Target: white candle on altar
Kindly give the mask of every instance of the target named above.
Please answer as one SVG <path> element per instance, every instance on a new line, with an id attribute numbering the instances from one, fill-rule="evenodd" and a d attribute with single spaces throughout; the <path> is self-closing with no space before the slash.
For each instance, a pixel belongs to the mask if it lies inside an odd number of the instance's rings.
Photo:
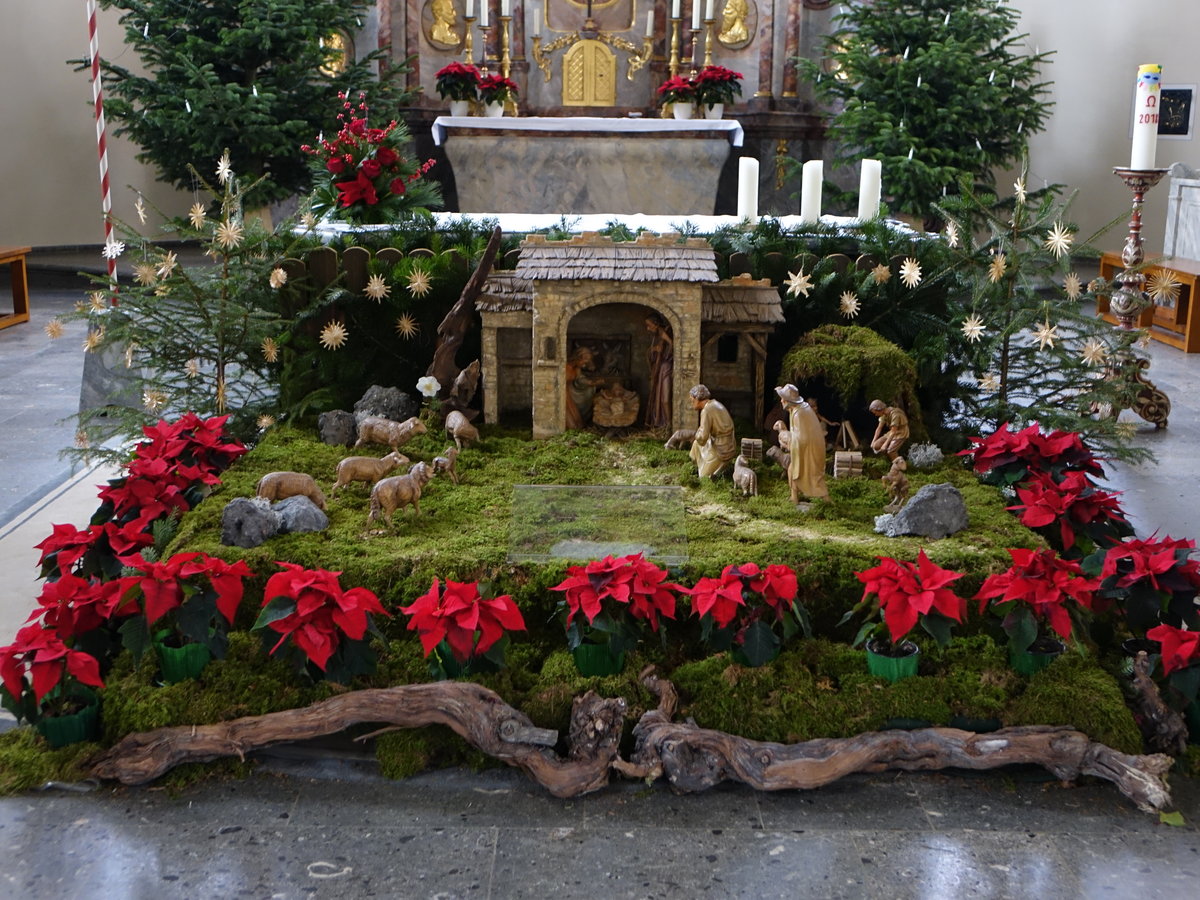
<path id="1" fill-rule="evenodd" d="M 698 31 L 701 26 L 701 4 L 702 0 L 693 0 L 692 15 L 692 31 Z"/>
<path id="2" fill-rule="evenodd" d="M 541 38 L 541 10 L 535 6 L 532 11 L 533 16 L 532 31 L 532 37 Z"/>
<path id="3" fill-rule="evenodd" d="M 1161 84 L 1162 66 L 1157 64 L 1142 64 L 1138 71 L 1134 110 L 1132 148 L 1130 168 L 1137 170 L 1153 169 L 1155 165 L 1159 120 L 1159 101 L 1161 97 Z"/>
<path id="4" fill-rule="evenodd" d="M 464 17 L 468 19 L 474 18 L 474 0 L 465 0 L 465 8 Z"/>
<path id="5" fill-rule="evenodd" d="M 881 161 L 874 159 L 863 159 L 861 165 L 858 210 L 857 218 L 861 221 L 873 219 L 879 215 L 881 190 Z"/>
<path id="6" fill-rule="evenodd" d="M 672 0 L 671 14 L 671 18 L 676 19 L 681 18 L 681 0 Z"/>
<path id="7" fill-rule="evenodd" d="M 479 27 L 484 28 L 488 27 L 489 0 L 481 0 L 480 4 Z"/>
<path id="8" fill-rule="evenodd" d="M 819 221 L 821 213 L 823 170 L 823 160 L 809 160 L 803 164 L 802 173 L 801 200 L 801 220 L 803 224 L 815 224 Z"/>
<path id="9" fill-rule="evenodd" d="M 650 38 L 653 36 L 653 9 L 647 11 L 645 37 Z"/>
<path id="10" fill-rule="evenodd" d="M 706 0 L 705 15 L 705 19 L 710 21 L 715 18 L 714 11 L 714 0 Z"/>
<path id="11" fill-rule="evenodd" d="M 505 17 L 511 17 L 511 0 L 501 0 L 501 15 Z"/>
<path id="12" fill-rule="evenodd" d="M 739 221 L 748 220 L 753 224 L 757 223 L 758 213 L 759 163 L 757 159 L 742 156 L 739 160 L 739 170 L 737 200 L 737 217 Z"/>

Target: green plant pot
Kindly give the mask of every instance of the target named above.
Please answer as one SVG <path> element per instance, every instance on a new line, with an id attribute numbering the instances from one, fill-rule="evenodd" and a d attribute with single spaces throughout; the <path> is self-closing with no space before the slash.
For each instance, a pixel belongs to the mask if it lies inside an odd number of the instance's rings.
<path id="1" fill-rule="evenodd" d="M 56 749 L 73 744 L 94 739 L 98 735 L 99 715 L 99 700 L 93 695 L 89 704 L 77 712 L 69 715 L 43 717 L 35 725 L 36 730 L 45 738 L 52 749 Z"/>
<path id="2" fill-rule="evenodd" d="M 911 642 L 904 641 L 896 648 L 906 655 L 894 656 L 878 652 L 879 646 L 875 641 L 869 641 L 866 646 L 868 669 L 870 674 L 881 677 L 893 683 L 917 675 L 919 656 L 919 648 Z"/>
<path id="3" fill-rule="evenodd" d="M 1009 649 L 1010 666 L 1018 673 L 1028 677 L 1046 668 L 1059 656 L 1065 651 L 1065 644 L 1051 639 L 1039 638 L 1025 651 L 1018 651 L 1011 647 Z"/>
<path id="4" fill-rule="evenodd" d="M 176 648 L 157 643 L 155 647 L 160 661 L 161 674 L 165 683 L 173 684 L 198 677 L 211 660 L 212 656 L 208 648 L 202 644 L 192 643 Z"/>
<path id="5" fill-rule="evenodd" d="M 572 653 L 578 671 L 584 676 L 606 676 L 620 673 L 624 669 L 625 653 L 612 654 L 607 644 L 590 644 L 584 643 L 575 648 Z"/>

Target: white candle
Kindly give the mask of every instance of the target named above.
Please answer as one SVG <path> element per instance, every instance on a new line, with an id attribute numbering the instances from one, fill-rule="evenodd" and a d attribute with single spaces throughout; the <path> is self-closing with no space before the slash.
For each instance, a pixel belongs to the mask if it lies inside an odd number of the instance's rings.
<path id="1" fill-rule="evenodd" d="M 880 209 L 881 183 L 881 161 L 874 159 L 863 159 L 861 165 L 858 210 L 857 218 L 861 221 L 869 220 L 878 217 Z"/>
<path id="2" fill-rule="evenodd" d="M 465 8 L 464 17 L 468 19 L 474 19 L 474 0 L 465 0 Z"/>
<path id="3" fill-rule="evenodd" d="M 645 32 L 645 37 L 650 38 L 653 36 L 653 9 L 647 11 L 646 27 Z"/>
<path id="4" fill-rule="evenodd" d="M 714 0 L 706 0 L 705 15 L 705 19 L 710 21 L 714 19 Z"/>
<path id="5" fill-rule="evenodd" d="M 737 217 L 739 221 L 748 220 L 752 224 L 757 223 L 758 213 L 759 163 L 757 159 L 742 156 L 739 160 L 739 169 L 737 203 Z"/>
<path id="6" fill-rule="evenodd" d="M 532 35 L 534 37 L 541 38 L 541 12 L 539 8 L 535 7 L 532 11 L 533 16 Z"/>
<path id="7" fill-rule="evenodd" d="M 1157 64 L 1144 64 L 1139 67 L 1137 81 L 1134 110 L 1132 148 L 1130 168 L 1137 170 L 1154 169 L 1155 163 L 1159 117 L 1159 102 L 1161 95 L 1161 84 L 1162 66 Z"/>
<path id="8" fill-rule="evenodd" d="M 480 28 L 484 28 L 488 27 L 489 0 L 481 0 L 480 4 L 479 25 Z"/>
<path id="9" fill-rule="evenodd" d="M 501 15 L 505 17 L 511 17 L 511 0 L 501 0 Z"/>
<path id="10" fill-rule="evenodd" d="M 692 15 L 692 30 L 697 31 L 701 28 L 701 0 L 693 0 Z"/>
<path id="11" fill-rule="evenodd" d="M 672 0 L 671 14 L 671 18 L 676 19 L 681 18 L 681 0 Z"/>
<path id="12" fill-rule="evenodd" d="M 803 164 L 802 173 L 801 208 L 800 216 L 803 224 L 815 224 L 819 222 L 821 213 L 823 171 L 823 160 L 809 160 Z"/>

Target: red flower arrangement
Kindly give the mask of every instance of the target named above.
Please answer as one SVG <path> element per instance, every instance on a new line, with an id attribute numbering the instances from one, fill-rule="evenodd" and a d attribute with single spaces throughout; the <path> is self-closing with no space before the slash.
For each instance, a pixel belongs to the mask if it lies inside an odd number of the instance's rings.
<path id="1" fill-rule="evenodd" d="M 1195 541 L 1152 537 L 1146 540 L 1128 539 L 1105 549 L 1099 549 L 1080 564 L 1088 575 L 1101 579 L 1096 598 L 1098 608 L 1101 603 L 1114 603 L 1134 633 L 1144 633 L 1163 621 L 1200 630 L 1200 612 L 1193 601 L 1200 586 L 1200 561 L 1192 559 Z"/>
<path id="2" fill-rule="evenodd" d="M 38 606 L 30 615 L 27 621 L 41 620 L 45 628 L 52 629 L 64 639 L 76 638 L 104 627 L 115 617 L 134 614 L 137 608 L 133 606 L 122 607 L 122 596 L 126 585 L 120 580 L 105 582 L 77 576 L 68 572 L 56 579 L 45 583 L 37 600 Z"/>
<path id="3" fill-rule="evenodd" d="M 19 718 L 35 723 L 45 716 L 63 713 L 74 700 L 80 686 L 104 687 L 97 660 L 89 654 L 69 648 L 58 633 L 39 624 L 30 624 L 19 630 L 13 643 L 0 649 L 0 680 L 3 690 L 3 706 Z"/>
<path id="4" fill-rule="evenodd" d="M 519 91 L 518 84 L 499 74 L 495 74 L 480 78 L 478 85 L 478 93 L 480 101 L 486 104 L 499 103 L 504 103 L 510 100 L 516 101 Z"/>
<path id="5" fill-rule="evenodd" d="M 846 623 L 862 610 L 869 609 L 869 618 L 861 627 L 853 643 L 857 647 L 869 639 L 873 651 L 885 656 L 906 655 L 903 646 L 904 640 L 918 622 L 941 646 L 949 642 L 951 623 L 962 623 L 965 613 L 965 601 L 948 586 L 964 575 L 944 569 L 933 563 L 921 548 L 916 564 L 887 557 L 877 557 L 879 565 L 855 574 L 864 585 L 863 595 L 858 604 L 843 617 L 842 623 Z"/>
<path id="6" fill-rule="evenodd" d="M 320 569 L 308 570 L 297 564 L 277 562 L 285 571 L 269 577 L 264 591 L 263 608 L 252 630 L 270 629 L 281 636 L 268 652 L 273 654 L 288 641 L 297 653 L 297 668 L 312 674 L 305 663 L 310 663 L 332 680 L 346 682 L 355 675 L 369 672 L 374 668 L 375 660 L 364 640 L 368 631 L 378 635 L 371 618 L 372 614 L 388 615 L 374 593 L 364 588 L 343 589 L 338 581 L 341 573 Z"/>
<path id="7" fill-rule="evenodd" d="M 696 99 L 696 84 L 690 80 L 677 75 L 665 81 L 656 89 L 663 103 L 693 103 Z"/>
<path id="8" fill-rule="evenodd" d="M 741 95 L 741 84 L 742 74 L 718 65 L 709 65 L 701 69 L 694 80 L 697 103 L 710 107 L 718 103 L 732 104 L 736 95 Z"/>
<path id="9" fill-rule="evenodd" d="M 1021 523 L 1043 534 L 1061 552 L 1076 551 L 1080 532 L 1096 544 L 1133 534 L 1117 500 L 1117 494 L 1098 489 L 1083 471 L 1067 471 L 1059 478 L 1040 472 L 1032 473 L 1028 481 L 1015 486 L 1019 504 L 1007 508 L 1018 513 Z"/>
<path id="10" fill-rule="evenodd" d="M 1164 674 L 1170 675 L 1174 671 L 1185 669 L 1200 662 L 1200 631 L 1185 630 L 1166 624 L 1161 624 L 1147 632 L 1147 637 L 1161 644 L 1161 656 Z"/>
<path id="11" fill-rule="evenodd" d="M 446 99 L 460 101 L 476 99 L 477 90 L 481 80 L 481 75 L 476 66 L 455 61 L 450 63 L 435 73 L 436 89 L 440 97 Z"/>
<path id="12" fill-rule="evenodd" d="M 438 201 L 437 188 L 422 178 L 434 164 L 432 158 L 422 163 L 408 158 L 403 152 L 410 136 L 404 126 L 394 119 L 381 129 L 368 124 L 368 106 L 362 93 L 356 106 L 346 93 L 338 93 L 344 109 L 336 118 L 342 125 L 333 139 L 320 139 L 318 146 L 302 145 L 300 150 L 313 158 L 314 191 L 310 205 L 313 213 L 360 223 L 383 223 L 395 221 Z"/>
<path id="13" fill-rule="evenodd" d="M 774 658 L 785 641 L 800 631 L 810 634 L 807 610 L 797 601 L 798 585 L 795 572 L 786 565 L 774 564 L 762 569 L 753 563 L 726 566 L 720 577 L 702 577 L 690 591 L 693 612 L 702 621 L 702 637 L 717 651 L 735 647 L 735 655 L 750 666 L 760 666 Z M 775 633 L 776 625 L 782 627 L 782 635 Z"/>
<path id="14" fill-rule="evenodd" d="M 1018 431 L 1011 431 L 1008 423 L 1004 423 L 987 438 L 971 437 L 972 447 L 962 451 L 958 455 L 970 458 L 974 472 L 987 476 L 986 480 L 999 484 L 1014 484 L 1035 473 L 1060 473 L 1070 470 L 1080 471 L 1096 477 L 1103 477 L 1104 473 L 1099 461 L 1084 445 L 1079 433 L 1056 431 L 1045 434 L 1036 423 Z"/>
<path id="15" fill-rule="evenodd" d="M 407 630 L 418 631 L 426 658 L 436 652 L 435 668 L 440 675 L 449 675 L 447 652 L 457 662 L 460 673 L 474 661 L 487 658 L 496 668 L 502 665 L 504 644 L 509 630 L 524 631 L 526 627 L 521 613 L 509 595 L 484 597 L 477 582 L 463 583 L 447 580 L 444 589 L 435 577 L 428 592 L 400 611 L 411 617 Z"/>
<path id="16" fill-rule="evenodd" d="M 1014 563 L 1007 571 L 987 577 L 975 597 L 980 603 L 981 612 L 989 607 L 1003 618 L 1002 626 L 1009 636 L 1010 648 L 1023 653 L 1042 637 L 1042 626 L 1046 625 L 1064 641 L 1069 639 L 1073 630 L 1073 617 L 1091 609 L 1099 582 L 1084 575 L 1078 562 L 1061 558 L 1052 550 L 1037 551 L 1017 548 L 1008 550 Z"/>

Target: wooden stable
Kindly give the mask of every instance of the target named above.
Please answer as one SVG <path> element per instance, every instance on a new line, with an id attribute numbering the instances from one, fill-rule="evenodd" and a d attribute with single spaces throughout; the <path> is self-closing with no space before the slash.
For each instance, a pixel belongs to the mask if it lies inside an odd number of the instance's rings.
<path id="1" fill-rule="evenodd" d="M 10 284 L 13 303 L 13 312 L 9 314 L 0 313 L 0 329 L 29 321 L 28 283 L 26 265 L 26 258 L 32 247 L 22 247 L 0 246 L 0 265 L 8 264 L 10 273 Z"/>
<path id="2" fill-rule="evenodd" d="M 1151 338 L 1191 353 L 1200 352 L 1200 319 L 1195 312 L 1195 300 L 1197 284 L 1200 279 L 1200 262 L 1178 258 L 1166 258 L 1160 264 L 1148 265 L 1142 270 L 1147 279 L 1155 275 L 1168 277 L 1181 285 L 1179 296 L 1172 304 L 1151 303 L 1139 316 L 1135 326 L 1148 329 Z M 1101 259 L 1100 276 L 1111 281 L 1125 268 L 1118 253 L 1106 252 Z M 1101 295 L 1097 300 L 1097 313 L 1107 321 L 1117 325 L 1117 320 L 1109 310 L 1109 298 Z"/>

